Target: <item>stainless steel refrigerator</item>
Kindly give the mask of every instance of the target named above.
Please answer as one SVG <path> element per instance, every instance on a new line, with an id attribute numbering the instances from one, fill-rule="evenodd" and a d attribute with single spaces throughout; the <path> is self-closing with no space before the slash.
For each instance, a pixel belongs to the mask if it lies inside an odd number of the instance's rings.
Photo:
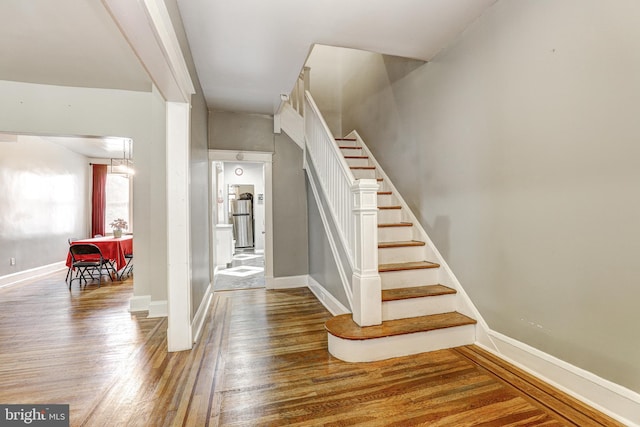
<path id="1" fill-rule="evenodd" d="M 254 247 L 253 224 L 253 219 L 252 200 L 231 200 L 231 218 L 233 226 L 234 239 L 236 240 L 235 247 L 238 248 Z"/>

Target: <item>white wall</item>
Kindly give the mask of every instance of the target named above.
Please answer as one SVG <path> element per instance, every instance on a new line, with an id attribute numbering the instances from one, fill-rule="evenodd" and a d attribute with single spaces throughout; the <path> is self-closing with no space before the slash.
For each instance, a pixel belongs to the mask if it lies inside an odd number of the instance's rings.
<path id="1" fill-rule="evenodd" d="M 354 59 L 345 75 L 343 128 L 357 129 L 431 236 L 491 328 L 634 391 L 640 391 L 640 346 L 637 339 L 640 263 L 636 260 L 640 249 L 640 120 L 640 25 L 640 3 L 632 0 L 524 0 L 497 2 L 453 44 L 427 65 L 371 54 Z"/>
<path id="2" fill-rule="evenodd" d="M 15 142 L 0 142 L 0 276 L 11 274 L 59 262 L 66 259 L 68 248 L 68 239 L 72 237 L 81 238 L 88 237 L 88 218 L 89 208 L 87 202 L 90 167 L 88 159 L 65 148 L 36 136 L 17 136 Z M 10 258 L 15 258 L 15 265 L 10 265 Z"/>
<path id="3" fill-rule="evenodd" d="M 342 76 L 342 59 L 344 54 L 349 54 L 350 49 L 339 49 L 329 46 L 315 44 L 304 66 L 310 67 L 309 78 L 309 90 L 329 127 L 335 137 L 340 137 L 346 134 L 342 128 L 342 118 L 341 114 L 342 104 L 342 90 L 335 90 L 341 86 Z"/>

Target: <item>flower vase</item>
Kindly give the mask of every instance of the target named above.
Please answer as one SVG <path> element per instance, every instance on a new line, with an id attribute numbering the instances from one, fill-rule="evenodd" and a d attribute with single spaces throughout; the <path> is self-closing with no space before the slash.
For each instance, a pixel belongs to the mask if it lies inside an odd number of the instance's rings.
<path id="1" fill-rule="evenodd" d="M 113 234 L 114 238 L 121 238 L 122 236 L 122 229 L 119 229 L 117 228 L 113 230 Z"/>

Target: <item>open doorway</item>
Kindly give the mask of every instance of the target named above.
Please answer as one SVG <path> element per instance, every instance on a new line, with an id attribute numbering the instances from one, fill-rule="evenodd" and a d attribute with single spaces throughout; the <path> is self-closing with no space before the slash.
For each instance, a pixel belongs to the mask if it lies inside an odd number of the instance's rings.
<path id="1" fill-rule="evenodd" d="M 265 247 L 266 227 L 265 194 L 265 164 L 261 162 L 239 161 L 212 161 L 213 180 L 216 196 L 212 216 L 215 220 L 216 257 L 213 288 L 214 291 L 260 288 L 265 287 Z"/>

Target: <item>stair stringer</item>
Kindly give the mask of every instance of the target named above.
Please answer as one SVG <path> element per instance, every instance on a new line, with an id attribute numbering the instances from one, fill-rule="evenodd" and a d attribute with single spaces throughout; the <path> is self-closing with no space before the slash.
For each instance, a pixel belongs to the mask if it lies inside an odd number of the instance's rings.
<path id="1" fill-rule="evenodd" d="M 319 186 L 318 179 L 315 168 L 307 150 L 305 149 L 303 155 L 303 167 L 307 174 L 310 186 L 320 214 L 321 219 L 337 268 L 339 276 L 349 304 L 348 311 L 353 312 L 353 294 L 351 284 L 351 279 L 354 267 L 353 266 L 344 242 L 339 238 L 335 237 L 340 235 L 337 231 L 337 226 L 334 222 L 330 210 L 325 201 L 323 193 L 323 189 Z"/>
<path id="2" fill-rule="evenodd" d="M 413 223 L 413 227 L 414 236 L 417 236 L 426 243 L 426 253 L 431 256 L 430 260 L 439 264 L 438 275 L 439 283 L 449 287 L 457 291 L 457 297 L 455 301 L 455 309 L 459 312 L 473 318 L 478 322 L 475 326 L 476 334 L 475 341 L 491 349 L 496 350 L 496 347 L 489 335 L 489 327 L 456 277 L 418 220 L 382 168 L 357 131 L 354 130 L 343 138 L 356 138 L 356 146 L 361 146 L 364 154 L 369 157 L 370 162 L 376 166 L 376 172 L 383 180 L 386 189 L 392 192 L 401 206 L 404 216 L 403 220 Z"/>
<path id="3" fill-rule="evenodd" d="M 279 122 L 279 128 L 287 134 L 300 148 L 304 149 L 304 118 L 293 108 L 289 102 L 283 104 L 281 109 L 274 119 L 274 122 Z"/>

